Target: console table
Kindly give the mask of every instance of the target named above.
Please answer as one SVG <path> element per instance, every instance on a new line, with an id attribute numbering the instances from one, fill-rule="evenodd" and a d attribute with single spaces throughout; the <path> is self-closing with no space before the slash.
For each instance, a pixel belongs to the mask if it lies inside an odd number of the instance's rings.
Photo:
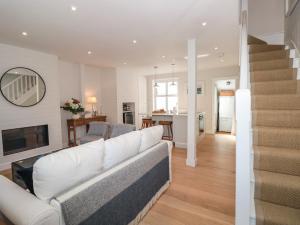
<path id="1" fill-rule="evenodd" d="M 67 120 L 68 136 L 68 144 L 71 148 L 71 146 L 76 146 L 76 127 L 82 126 L 86 126 L 86 131 L 88 131 L 89 127 L 89 123 L 93 121 L 101 121 L 105 122 L 106 120 L 106 116 L 102 115 L 100 116 L 96 116 L 89 118 L 70 119 Z M 71 132 L 73 132 L 73 142 L 72 144 L 71 137 Z"/>

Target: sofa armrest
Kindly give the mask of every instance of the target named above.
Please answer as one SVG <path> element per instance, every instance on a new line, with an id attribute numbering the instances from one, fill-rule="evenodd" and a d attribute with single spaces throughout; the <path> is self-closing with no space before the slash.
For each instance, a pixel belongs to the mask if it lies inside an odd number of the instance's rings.
<path id="1" fill-rule="evenodd" d="M 169 170 L 170 178 L 170 182 L 172 182 L 172 156 L 173 142 L 168 140 L 161 140 L 161 143 L 167 143 L 168 147 L 169 155 Z"/>
<path id="2" fill-rule="evenodd" d="M 0 176 L 0 185 L 1 189 L 0 194 L 0 210 L 5 217 L 10 220 L 13 224 L 18 225 L 54 225 L 59 224 L 59 213 L 55 209 L 45 202 L 40 200 L 11 181 L 3 176 Z"/>

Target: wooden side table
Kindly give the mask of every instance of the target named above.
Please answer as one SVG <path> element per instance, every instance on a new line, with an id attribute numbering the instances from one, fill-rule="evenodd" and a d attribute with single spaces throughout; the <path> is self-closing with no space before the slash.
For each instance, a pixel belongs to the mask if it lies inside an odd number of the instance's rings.
<path id="1" fill-rule="evenodd" d="M 106 120 L 106 116 L 102 115 L 98 116 L 96 116 L 89 118 L 70 119 L 67 120 L 68 136 L 68 144 L 71 148 L 71 146 L 76 146 L 76 127 L 85 126 L 86 126 L 86 130 L 87 132 L 89 128 L 88 124 L 91 122 L 96 121 L 101 121 L 105 122 Z M 73 142 L 72 144 L 71 137 L 71 132 L 73 132 Z"/>

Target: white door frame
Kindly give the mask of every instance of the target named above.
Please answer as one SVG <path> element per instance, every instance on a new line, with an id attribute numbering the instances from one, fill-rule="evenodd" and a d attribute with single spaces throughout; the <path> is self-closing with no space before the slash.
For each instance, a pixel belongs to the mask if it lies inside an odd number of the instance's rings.
<path id="1" fill-rule="evenodd" d="M 212 79 L 212 83 L 211 90 L 210 90 L 212 94 L 212 99 L 211 97 L 212 102 L 212 106 L 211 113 L 212 111 L 211 119 L 212 117 L 211 123 L 212 129 L 212 133 L 215 134 L 216 132 L 215 128 L 216 126 L 214 119 L 214 112 L 216 107 L 214 99 L 214 90 L 216 81 L 221 80 L 235 80 L 235 89 L 236 91 L 239 87 L 239 76 L 237 75 L 233 76 L 229 76 L 219 77 Z"/>

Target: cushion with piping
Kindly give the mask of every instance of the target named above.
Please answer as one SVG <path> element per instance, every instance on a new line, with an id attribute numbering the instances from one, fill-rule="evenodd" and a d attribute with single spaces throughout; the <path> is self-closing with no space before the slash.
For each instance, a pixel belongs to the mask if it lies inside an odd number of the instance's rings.
<path id="1" fill-rule="evenodd" d="M 141 146 L 139 152 L 142 152 L 159 143 L 162 138 L 163 132 L 163 126 L 161 125 L 157 125 L 159 126 L 155 126 L 147 128 L 140 130 L 142 137 Z"/>
<path id="2" fill-rule="evenodd" d="M 41 158 L 33 165 L 33 185 L 35 194 L 40 200 L 49 201 L 57 195 L 82 182 L 85 181 L 101 172 L 103 168 L 104 144 L 104 140 L 102 139 L 85 144 L 60 151 Z"/>
<path id="3" fill-rule="evenodd" d="M 109 139 L 105 141 L 105 152 L 104 161 L 103 166 L 104 164 L 104 169 L 106 169 L 110 168 L 131 157 L 137 154 L 138 154 L 140 148 L 141 138 L 141 133 L 138 131 L 132 131 L 134 132 L 127 133 L 114 138 Z"/>

